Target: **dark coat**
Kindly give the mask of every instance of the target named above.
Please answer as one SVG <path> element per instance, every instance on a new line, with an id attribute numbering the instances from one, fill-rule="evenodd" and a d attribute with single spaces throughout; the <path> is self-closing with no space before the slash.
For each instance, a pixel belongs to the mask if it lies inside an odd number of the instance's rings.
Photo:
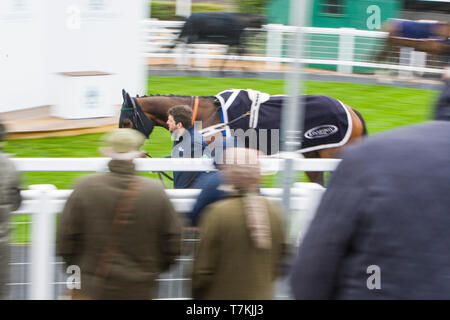
<path id="1" fill-rule="evenodd" d="M 81 296 L 97 299 L 149 299 L 154 298 L 155 280 L 161 272 L 166 271 L 175 261 L 180 252 L 181 230 L 180 220 L 160 183 L 151 179 L 140 177 L 135 177 L 134 164 L 128 161 L 111 160 L 109 164 L 111 172 L 84 176 L 78 183 L 69 198 L 61 215 L 57 232 L 57 254 L 63 257 L 67 265 L 78 265 L 81 270 Z M 113 262 L 109 266 L 109 273 L 106 278 L 98 276 L 99 258 L 111 243 L 112 222 L 116 214 L 116 208 L 129 182 L 134 177 L 141 180 L 140 189 L 132 205 L 133 209 L 129 223 L 121 226 L 120 233 L 116 233 L 114 241 L 119 244 L 115 251 Z"/>
<path id="2" fill-rule="evenodd" d="M 450 79 L 447 79 L 443 85 L 442 91 L 439 99 L 437 102 L 435 110 L 434 120 L 441 120 L 450 121 Z"/>
<path id="3" fill-rule="evenodd" d="M 18 209 L 22 200 L 20 193 L 20 177 L 11 160 L 4 154 L 0 151 L 0 299 L 5 299 L 7 296 L 7 287 L 6 285 L 9 281 L 9 246 L 10 212 Z"/>
<path id="4" fill-rule="evenodd" d="M 200 220 L 200 241 L 194 262 L 192 283 L 193 299 L 231 299 L 236 300 L 259 299 L 273 299 L 274 283 L 281 270 L 281 266 L 286 250 L 285 244 L 286 236 L 280 211 L 278 207 L 266 199 L 260 198 L 266 203 L 271 229 L 272 247 L 268 249 L 260 249 L 255 247 L 250 237 L 244 212 L 242 196 L 234 195 L 226 199 L 217 202 L 209 206 Z"/>
<path id="5" fill-rule="evenodd" d="M 291 283 L 295 298 L 300 299 L 449 299 L 450 292 L 450 122 L 436 121 L 399 129 L 370 137 L 344 154 L 343 159 L 331 178 L 329 186 L 298 252 L 298 256 L 293 267 Z M 371 266 L 378 266 L 381 289 L 368 289 L 367 283 L 376 285 L 376 273 Z"/>

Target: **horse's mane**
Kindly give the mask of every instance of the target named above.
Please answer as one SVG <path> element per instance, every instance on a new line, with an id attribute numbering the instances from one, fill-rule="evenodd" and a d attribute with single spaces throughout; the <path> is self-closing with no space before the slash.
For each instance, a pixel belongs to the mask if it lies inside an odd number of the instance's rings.
<path id="1" fill-rule="evenodd" d="M 138 96 L 138 98 L 153 97 L 176 97 L 183 98 L 192 97 L 192 95 L 185 95 L 165 94 L 151 94 L 148 96 L 146 95 L 142 96 Z M 214 96 L 198 96 L 199 98 L 212 99 L 216 99 L 216 97 Z"/>

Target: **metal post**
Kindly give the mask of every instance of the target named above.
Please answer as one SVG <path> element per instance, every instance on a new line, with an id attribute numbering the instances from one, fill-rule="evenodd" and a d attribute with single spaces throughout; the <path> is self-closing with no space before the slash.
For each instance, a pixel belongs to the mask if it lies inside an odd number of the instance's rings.
<path id="1" fill-rule="evenodd" d="M 405 47 L 401 47 L 400 50 L 400 55 L 399 59 L 400 65 L 410 65 L 411 57 L 412 57 L 412 53 L 414 50 L 413 48 Z M 399 71 L 398 75 L 400 79 L 401 78 L 406 79 L 414 77 L 412 71 Z"/>
<path id="2" fill-rule="evenodd" d="M 267 28 L 266 57 L 271 57 L 280 58 L 282 55 L 282 44 L 283 34 L 281 30 L 282 25 L 278 24 L 269 24 L 265 27 Z M 268 61 L 266 63 L 266 69 L 275 70 L 280 70 L 280 62 Z"/>
<path id="3" fill-rule="evenodd" d="M 301 27 L 306 26 L 306 17 L 309 12 L 309 0 L 291 0 L 290 7 L 290 21 L 296 28 L 293 41 L 290 41 L 289 52 L 291 58 L 293 58 L 293 62 L 289 71 L 286 75 L 285 82 L 285 90 L 288 96 L 282 110 L 282 120 L 281 124 L 282 132 L 282 156 L 284 159 L 284 168 L 282 176 L 282 186 L 283 190 L 282 201 L 285 210 L 285 220 L 286 230 L 289 230 L 289 225 L 291 205 L 290 192 L 295 174 L 293 171 L 293 161 L 296 156 L 295 151 L 301 148 L 301 138 L 303 133 L 304 111 L 304 107 L 302 101 L 297 97 L 304 91 L 301 87 L 303 78 L 301 72 L 300 58 L 302 57 L 303 45 L 303 34 Z"/>
<path id="4" fill-rule="evenodd" d="M 354 55 L 354 51 L 355 35 L 345 32 L 345 30 L 356 30 L 353 28 L 339 28 L 344 31 L 339 37 L 338 60 L 341 61 L 353 61 Z M 342 73 L 351 74 L 353 67 L 351 66 L 338 65 L 337 70 Z"/>
<path id="5" fill-rule="evenodd" d="M 33 185 L 29 186 L 29 190 L 35 190 L 39 191 L 38 201 L 36 205 L 37 211 L 33 214 L 32 223 L 32 241 L 31 264 L 31 287 L 29 293 L 29 300 L 49 300 L 53 299 L 54 292 L 53 288 L 54 278 L 54 270 L 53 266 L 55 254 L 55 250 L 54 246 L 55 240 L 55 233 L 54 216 L 51 211 L 50 192 L 57 189 L 54 185 L 46 184 L 41 185 Z"/>
<path id="6" fill-rule="evenodd" d="M 191 0 L 176 0 L 176 15 L 178 16 L 182 16 L 186 17 L 190 16 L 191 12 Z"/>

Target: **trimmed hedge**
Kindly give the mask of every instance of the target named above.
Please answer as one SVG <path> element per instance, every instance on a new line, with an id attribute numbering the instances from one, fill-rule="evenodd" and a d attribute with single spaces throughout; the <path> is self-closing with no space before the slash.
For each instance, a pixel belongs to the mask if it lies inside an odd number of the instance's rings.
<path id="1" fill-rule="evenodd" d="M 162 20 L 184 20 L 183 17 L 175 16 L 176 8 L 176 2 L 160 1 L 151 1 L 151 18 L 156 18 Z M 222 12 L 229 11 L 228 7 L 216 4 L 208 3 L 193 3 L 192 6 L 192 12 Z"/>
<path id="2" fill-rule="evenodd" d="M 233 0 L 233 3 L 236 8 L 238 12 L 248 13 L 259 14 L 263 14 L 265 13 L 265 9 L 268 2 L 268 0 Z"/>

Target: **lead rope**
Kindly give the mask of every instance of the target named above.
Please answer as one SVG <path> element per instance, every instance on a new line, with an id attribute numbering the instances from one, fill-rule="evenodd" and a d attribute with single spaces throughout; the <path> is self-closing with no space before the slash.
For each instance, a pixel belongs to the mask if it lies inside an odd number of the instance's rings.
<path id="1" fill-rule="evenodd" d="M 167 189 L 167 186 L 165 184 L 163 179 L 161 175 L 163 175 L 171 181 L 173 181 L 173 178 L 169 176 L 169 175 L 162 171 L 162 172 L 157 171 L 156 173 L 157 173 L 160 180 L 165 189 Z M 150 158 L 154 158 L 152 157 L 147 153 L 145 153 L 146 156 Z M 151 171 L 154 172 L 156 171 Z"/>

